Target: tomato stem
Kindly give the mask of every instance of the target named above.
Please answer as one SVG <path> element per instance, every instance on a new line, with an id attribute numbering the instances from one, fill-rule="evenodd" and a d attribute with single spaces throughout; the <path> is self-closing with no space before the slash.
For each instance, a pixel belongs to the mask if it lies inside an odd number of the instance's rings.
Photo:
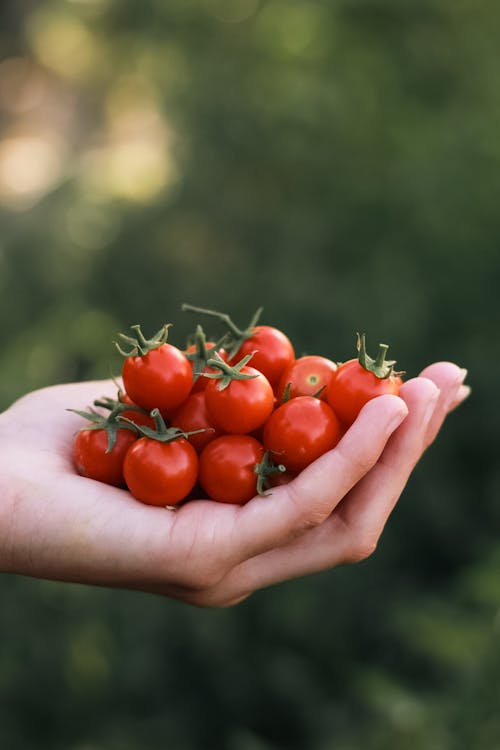
<path id="1" fill-rule="evenodd" d="M 77 414 L 87 420 L 89 424 L 83 426 L 81 430 L 104 430 L 107 434 L 107 447 L 105 453 L 110 453 L 113 449 L 115 445 L 117 437 L 117 433 L 119 429 L 127 429 L 137 431 L 137 426 L 131 420 L 127 420 L 119 415 L 122 411 L 129 410 L 130 406 L 104 397 L 103 400 L 97 400 L 93 402 L 95 406 L 100 406 L 110 410 L 109 414 L 105 416 L 90 407 L 88 411 L 84 411 L 73 409 L 66 410 Z M 124 422 L 129 422 L 129 424 L 124 424 Z"/>
<path id="2" fill-rule="evenodd" d="M 224 324 L 228 329 L 231 338 L 226 348 L 230 358 L 234 357 L 237 353 L 244 341 L 251 337 L 254 332 L 253 330 L 257 324 L 263 310 L 263 307 L 258 308 L 252 317 L 251 321 L 245 329 L 240 329 L 234 322 L 228 314 L 187 304 L 183 304 L 181 308 L 183 311 L 196 313 L 210 317 L 215 318 Z"/>
<path id="3" fill-rule="evenodd" d="M 358 360 L 361 366 L 366 370 L 372 373 L 380 379 L 386 379 L 395 374 L 394 371 L 395 360 L 385 360 L 389 345 L 380 343 L 376 359 L 371 358 L 367 353 L 366 346 L 365 334 L 357 334 L 357 343 L 357 348 L 359 353 Z"/>
<path id="4" fill-rule="evenodd" d="M 147 414 L 150 412 L 135 404 L 129 404 L 120 400 L 120 395 L 123 395 L 123 391 L 119 390 L 117 400 L 109 397 L 103 397 L 100 399 L 94 400 L 93 404 L 96 406 L 107 409 L 113 414 L 119 415 L 122 411 L 134 411 L 143 414 Z"/>
<path id="5" fill-rule="evenodd" d="M 156 429 L 153 429 L 145 425 L 136 425 L 130 420 L 122 416 L 118 417 L 118 421 L 132 424 L 141 436 L 163 443 L 168 443 L 180 438 L 188 439 L 189 436 L 212 430 L 214 428 L 203 428 L 192 431 L 183 431 L 179 428 L 175 427 L 168 427 L 159 409 L 155 408 L 150 413 L 151 418 L 154 420 Z"/>
<path id="6" fill-rule="evenodd" d="M 213 358 L 208 359 L 207 365 L 211 367 L 219 370 L 219 372 L 211 373 L 205 372 L 201 373 L 204 377 L 221 380 L 217 387 L 220 391 L 228 387 L 233 380 L 246 380 L 258 377 L 258 373 L 254 374 L 241 372 L 242 368 L 251 360 L 255 353 L 255 351 L 245 356 L 237 363 L 233 366 L 226 363 L 216 351 Z"/>
<path id="7" fill-rule="evenodd" d="M 193 376 L 193 383 L 195 383 L 202 373 L 203 368 L 208 365 L 208 360 L 216 353 L 218 349 L 222 347 L 223 343 L 227 338 L 227 333 L 222 337 L 209 348 L 207 347 L 206 336 L 204 331 L 201 325 L 197 325 L 195 333 L 191 340 L 187 343 L 194 345 L 195 351 L 193 352 L 183 351 L 184 355 L 192 362 Z"/>
<path id="8" fill-rule="evenodd" d="M 135 324 L 130 327 L 134 333 L 135 337 L 119 333 L 118 335 L 130 348 L 128 351 L 122 348 L 119 342 L 114 342 L 116 348 L 123 357 L 128 357 L 143 356 L 152 350 L 158 348 L 168 341 L 168 331 L 172 324 L 164 324 L 150 339 L 146 339 L 139 324 Z"/>
<path id="9" fill-rule="evenodd" d="M 277 473 L 282 473 L 286 472 L 286 467 L 282 464 L 275 464 L 271 459 L 271 451 L 267 450 L 264 454 L 261 462 L 254 465 L 254 473 L 256 473 L 258 477 L 257 482 L 257 493 L 262 496 L 267 496 L 270 494 L 267 490 L 269 486 L 269 477 Z"/>
<path id="10" fill-rule="evenodd" d="M 288 382 L 284 390 L 281 400 L 281 404 L 283 404 L 289 401 L 291 396 L 290 397 L 291 391 L 291 382 Z"/>

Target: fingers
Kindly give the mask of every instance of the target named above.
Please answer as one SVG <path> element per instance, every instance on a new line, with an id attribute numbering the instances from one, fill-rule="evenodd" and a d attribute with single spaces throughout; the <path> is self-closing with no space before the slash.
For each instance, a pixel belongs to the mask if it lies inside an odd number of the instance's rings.
<path id="1" fill-rule="evenodd" d="M 239 568 L 237 581 L 236 575 L 226 581 L 226 585 L 243 586 L 251 590 L 270 585 L 279 581 L 316 572 L 346 562 L 362 559 L 372 552 L 385 522 L 407 480 L 412 467 L 421 454 L 428 422 L 431 418 L 440 393 L 435 385 L 426 379 L 417 379 L 406 389 L 405 400 L 409 409 L 408 416 L 388 441 L 379 460 L 368 473 L 364 474 L 333 512 L 322 524 L 283 547 L 258 556 Z M 381 397 L 367 405 L 346 435 L 358 440 L 358 427 L 365 431 L 369 408 L 379 407 L 386 397 Z M 377 439 L 371 434 L 371 439 Z"/>
<path id="2" fill-rule="evenodd" d="M 450 404 L 450 412 L 456 408 L 471 395 L 471 390 L 470 386 L 466 385 L 461 385 L 458 389 L 456 396 Z"/>
<path id="3" fill-rule="evenodd" d="M 463 374 L 455 365 L 444 363 L 426 370 L 433 379 L 420 377 L 407 382 L 400 392 L 408 408 L 409 415 L 389 439 L 379 461 L 353 488 L 325 522 L 282 547 L 257 556 L 238 567 L 224 582 L 225 595 L 230 597 L 291 578 L 323 570 L 341 563 L 359 560 L 368 556 L 375 548 L 383 528 L 413 469 L 429 442 L 435 434 L 450 407 L 463 395 L 460 384 Z M 357 427 L 361 417 L 366 415 L 362 413 L 353 427 Z"/>
<path id="4" fill-rule="evenodd" d="M 434 383 L 426 378 L 419 377 L 405 383 L 400 392 L 409 410 L 408 418 L 398 431 L 391 437 L 379 461 L 370 474 L 363 478 L 359 484 L 339 509 L 339 515 L 348 530 L 346 556 L 353 559 L 363 557 L 364 548 L 374 547 L 392 510 L 405 486 L 412 471 L 427 446 L 430 429 L 434 430 L 436 413 L 443 414 L 443 404 L 447 399 L 447 392 L 439 390 Z"/>
<path id="5" fill-rule="evenodd" d="M 234 533 L 234 552 L 239 562 L 274 547 L 281 546 L 310 529 L 318 526 L 329 516 L 349 490 L 375 465 L 383 450 L 389 437 L 407 416 L 407 408 L 402 400 L 393 396 L 383 396 L 368 403 L 336 448 L 324 455 L 307 468 L 290 484 L 274 489 L 271 497 L 257 497 L 239 510 Z"/>
<path id="6" fill-rule="evenodd" d="M 438 402 L 437 407 L 429 424 L 426 437 L 426 447 L 432 443 L 436 437 L 441 427 L 446 416 L 451 410 L 455 408 L 469 395 L 470 391 L 467 386 L 463 386 L 463 381 L 467 375 L 467 371 L 450 362 L 439 362 L 431 365 L 424 369 L 419 377 L 430 379 L 441 391 L 442 395 Z"/>

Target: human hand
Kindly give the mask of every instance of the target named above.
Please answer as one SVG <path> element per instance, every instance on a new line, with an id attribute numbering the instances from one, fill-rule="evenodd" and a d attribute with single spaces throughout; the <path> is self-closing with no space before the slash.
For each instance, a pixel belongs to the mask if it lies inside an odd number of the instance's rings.
<path id="1" fill-rule="evenodd" d="M 256 497 L 244 506 L 226 505 L 207 500 L 193 500 L 174 510 L 144 506 L 125 491 L 77 475 L 72 462 L 72 437 L 82 424 L 79 417 L 65 410 L 69 407 L 82 408 L 114 387 L 109 380 L 56 386 L 27 394 L 0 416 L 0 570 L 42 578 L 140 590 L 170 596 L 200 606 L 229 606 L 249 596 L 255 590 L 284 580 L 366 558 L 374 550 L 384 526 L 411 473 L 426 447 L 434 440 L 447 414 L 468 395 L 463 371 L 451 363 L 436 363 L 402 386 L 400 397 L 382 396 L 369 402 L 335 449 L 318 459 L 287 485 L 273 488 L 271 496 Z"/>

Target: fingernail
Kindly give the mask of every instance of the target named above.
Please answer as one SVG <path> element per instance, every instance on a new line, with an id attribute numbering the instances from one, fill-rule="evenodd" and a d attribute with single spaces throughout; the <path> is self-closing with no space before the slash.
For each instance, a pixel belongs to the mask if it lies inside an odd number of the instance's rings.
<path id="1" fill-rule="evenodd" d="M 467 385 L 461 385 L 457 392 L 455 404 L 458 405 L 463 401 L 470 395 L 471 391 L 471 387 Z"/>
<path id="2" fill-rule="evenodd" d="M 436 392 L 429 401 L 427 405 L 423 420 L 424 423 L 428 423 L 432 417 L 436 408 L 440 393 L 440 389 L 436 389 Z"/>
<path id="3" fill-rule="evenodd" d="M 460 376 L 456 383 L 455 387 L 455 391 L 451 392 L 446 401 L 445 408 L 449 410 L 455 407 L 470 394 L 470 389 L 468 386 L 464 386 L 463 383 L 469 371 L 465 368 L 460 368 Z M 463 392 L 466 395 L 462 395 Z"/>

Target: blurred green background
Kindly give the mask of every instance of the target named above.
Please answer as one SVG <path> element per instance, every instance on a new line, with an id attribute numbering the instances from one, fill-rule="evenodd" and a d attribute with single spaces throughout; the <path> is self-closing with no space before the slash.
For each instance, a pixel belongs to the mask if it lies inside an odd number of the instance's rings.
<path id="1" fill-rule="evenodd" d="M 493 750 L 500 747 L 500 472 L 498 431 L 500 239 L 500 5 L 468 0 L 90 0 L 3 0 L 0 8 L 0 404 L 4 408 L 26 391 L 57 382 L 106 376 L 120 369 L 110 341 L 130 324 L 143 322 L 146 332 L 172 321 L 172 341 L 182 344 L 194 321 L 179 311 L 182 301 L 227 310 L 242 324 L 263 304 L 263 321 L 285 328 L 300 353 L 321 353 L 339 360 L 352 357 L 356 330 L 366 330 L 373 348 L 382 339 L 410 376 L 438 358 L 469 367 L 473 398 L 450 418 L 439 440 L 417 468 L 375 555 L 365 562 L 265 590 L 231 610 L 204 611 L 150 596 L 9 577 L 0 579 L 0 745 L 7 750 L 402 750 Z"/>

